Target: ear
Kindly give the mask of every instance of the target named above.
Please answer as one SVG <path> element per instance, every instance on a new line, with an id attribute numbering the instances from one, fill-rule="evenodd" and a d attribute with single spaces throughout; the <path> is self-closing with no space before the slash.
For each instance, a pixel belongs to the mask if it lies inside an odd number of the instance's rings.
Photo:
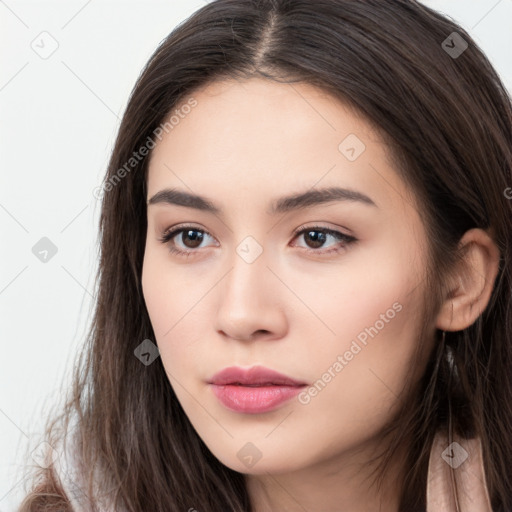
<path id="1" fill-rule="evenodd" d="M 466 232 L 459 242 L 459 247 L 463 247 L 464 257 L 448 284 L 448 289 L 436 320 L 436 328 L 447 331 L 457 331 L 462 330 L 473 324 L 485 309 L 490 299 L 494 284 L 499 268 L 500 253 L 498 247 L 486 231 L 478 228 L 474 228 Z"/>

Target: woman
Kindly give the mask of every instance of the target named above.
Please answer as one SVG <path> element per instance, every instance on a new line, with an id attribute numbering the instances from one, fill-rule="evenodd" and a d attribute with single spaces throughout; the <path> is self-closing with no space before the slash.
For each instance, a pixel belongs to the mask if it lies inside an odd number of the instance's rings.
<path id="1" fill-rule="evenodd" d="M 438 13 L 413 1 L 284 0 L 213 0 L 174 30 L 152 56 L 131 94 L 102 189 L 101 254 L 98 277 L 98 302 L 87 346 L 57 435 L 54 422 L 48 428 L 49 458 L 37 484 L 18 510 L 274 511 L 278 510 L 422 512 L 507 512 L 512 510 L 512 379 L 512 237 L 512 111 L 510 98 L 492 66 L 463 28 Z"/>

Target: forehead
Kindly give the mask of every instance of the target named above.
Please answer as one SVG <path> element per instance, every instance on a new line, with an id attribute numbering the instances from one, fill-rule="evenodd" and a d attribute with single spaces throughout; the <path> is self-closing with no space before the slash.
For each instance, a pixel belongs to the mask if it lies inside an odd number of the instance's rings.
<path id="1" fill-rule="evenodd" d="M 181 102 L 169 116 L 173 121 L 152 152 L 148 172 L 148 198 L 164 187 L 178 186 L 205 195 L 218 194 L 225 190 L 227 201 L 233 193 L 249 193 L 256 190 L 259 195 L 277 196 L 280 188 L 292 192 L 314 187 L 341 186 L 364 191 L 375 198 L 375 202 L 394 203 L 410 194 L 392 166 L 386 145 L 375 128 L 347 105 L 321 89 L 306 83 L 286 84 L 258 78 L 243 81 L 231 80 L 214 82 L 196 91 Z"/>

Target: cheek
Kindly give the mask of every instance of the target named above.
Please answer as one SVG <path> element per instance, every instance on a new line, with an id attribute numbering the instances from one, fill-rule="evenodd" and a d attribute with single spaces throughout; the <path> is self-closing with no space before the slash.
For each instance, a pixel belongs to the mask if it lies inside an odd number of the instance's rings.
<path id="1" fill-rule="evenodd" d="M 153 329 L 163 364 L 171 379 L 183 372 L 201 356 L 201 347 L 199 341 L 204 330 L 206 321 L 200 307 L 200 301 L 204 300 L 205 286 L 194 286 L 195 279 L 193 274 L 185 270 L 181 271 L 176 267 L 171 267 L 167 254 L 163 251 L 146 250 L 144 259 L 142 275 L 142 287 L 145 302 Z"/>
<path id="2" fill-rule="evenodd" d="M 300 344 L 303 360 L 309 362 L 311 380 L 315 384 L 310 388 L 311 394 L 304 397 L 304 403 L 308 402 L 312 414 L 331 415 L 335 423 L 342 425 L 348 410 L 353 425 L 362 428 L 373 420 L 375 424 L 383 424 L 390 415 L 407 381 L 419 342 L 419 327 L 422 299 L 421 268 L 410 263 L 415 259 L 408 255 L 401 255 L 390 249 L 385 257 L 386 251 L 379 252 L 386 264 L 380 264 L 374 255 L 366 259 L 362 257 L 350 267 L 351 272 L 325 279 L 320 283 L 319 292 L 306 294 L 312 282 L 303 282 L 304 286 L 297 293 L 302 293 L 313 311 L 318 312 L 321 321 L 314 321 L 301 329 Z"/>
<path id="3" fill-rule="evenodd" d="M 353 350 L 346 357 L 374 364 L 376 368 L 391 362 L 406 364 L 414 349 L 421 302 L 421 263 L 410 254 L 401 254 L 390 244 L 357 253 L 357 258 L 347 257 L 345 262 L 329 271 L 304 273 L 300 279 L 289 270 L 282 269 L 283 281 L 293 284 L 294 293 L 308 306 L 309 311 L 302 305 L 297 303 L 296 314 L 291 324 L 299 334 L 293 336 L 301 346 L 308 360 L 318 362 L 315 366 L 320 369 L 328 363 L 333 363 L 338 355 Z"/>
<path id="4" fill-rule="evenodd" d="M 173 331 L 174 327 L 200 299 L 202 291 L 200 286 L 195 285 L 193 276 L 184 269 L 172 264 L 169 256 L 165 250 L 146 247 L 142 272 L 142 286 L 144 298 L 154 331 L 157 338 L 168 337 Z"/>
<path id="5" fill-rule="evenodd" d="M 167 331 L 171 325 L 169 322 L 170 318 L 167 313 L 174 310 L 174 304 L 175 294 L 170 293 L 165 272 L 161 270 L 163 268 L 159 259 L 146 248 L 142 272 L 142 288 L 145 302 L 154 332 L 157 338 Z"/>

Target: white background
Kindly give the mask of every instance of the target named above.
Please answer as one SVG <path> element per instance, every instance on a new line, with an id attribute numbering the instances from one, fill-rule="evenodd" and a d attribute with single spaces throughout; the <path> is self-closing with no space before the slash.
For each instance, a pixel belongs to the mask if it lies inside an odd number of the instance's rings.
<path id="1" fill-rule="evenodd" d="M 93 307 L 92 286 L 97 263 L 97 230 L 100 204 L 91 192 L 100 184 L 129 94 L 142 68 L 159 43 L 179 23 L 205 4 L 204 0 L 135 1 L 91 0 L 69 0 L 64 2 L 0 0 L 0 35 L 1 39 L 0 94 L 1 123 L 0 146 L 1 185 L 0 190 L 1 263 L 0 268 L 0 512 L 14 511 L 24 494 L 21 468 L 24 452 L 38 446 L 43 423 L 62 395 L 61 387 L 69 378 L 74 355 L 83 341 Z M 508 87 L 512 92 L 512 0 L 431 0 L 424 3 L 449 15 L 465 28 L 487 54 Z M 57 253 L 44 264 L 33 254 L 32 247 L 43 237 L 48 237 L 57 248 Z M 46 59 L 41 58 L 30 45 L 43 45 L 47 50 L 58 43 L 58 49 Z"/>

